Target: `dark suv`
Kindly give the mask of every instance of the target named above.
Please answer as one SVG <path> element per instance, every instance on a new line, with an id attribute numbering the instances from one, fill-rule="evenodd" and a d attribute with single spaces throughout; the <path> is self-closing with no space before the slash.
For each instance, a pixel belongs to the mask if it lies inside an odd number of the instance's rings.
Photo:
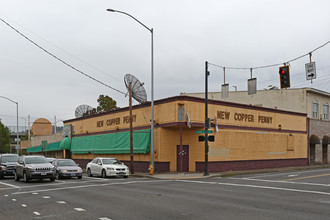
<path id="1" fill-rule="evenodd" d="M 17 161 L 19 157 L 17 154 L 0 154 L 0 179 L 2 179 L 6 176 L 14 176 L 15 172 L 15 166 Z"/>
<path id="2" fill-rule="evenodd" d="M 51 182 L 52 181 L 56 180 L 55 179 L 56 170 L 54 166 L 48 162 L 46 158 L 43 156 L 20 156 L 18 160 L 16 165 L 15 180 L 19 181 L 21 177 L 26 182 L 27 182 L 31 179 L 45 179 L 49 178 Z"/>

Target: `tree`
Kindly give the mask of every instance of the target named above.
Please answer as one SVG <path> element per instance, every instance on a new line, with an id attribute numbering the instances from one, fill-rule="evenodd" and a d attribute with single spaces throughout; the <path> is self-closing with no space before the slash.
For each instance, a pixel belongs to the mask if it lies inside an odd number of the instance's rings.
<path id="1" fill-rule="evenodd" d="M 10 150 L 10 133 L 9 128 L 3 125 L 1 121 L 0 122 L 0 153 L 8 153 Z"/>
<path id="2" fill-rule="evenodd" d="M 24 136 L 21 136 L 20 139 L 22 141 L 28 140 L 28 131 L 26 131 Z M 30 132 L 30 136 L 33 136 L 33 134 L 31 130 Z"/>
<path id="3" fill-rule="evenodd" d="M 97 103 L 98 101 L 99 105 L 96 109 L 97 112 L 101 112 L 108 111 L 113 109 L 117 109 L 117 102 L 110 97 L 106 95 L 107 96 L 101 95 L 100 95 L 98 99 L 97 98 Z"/>

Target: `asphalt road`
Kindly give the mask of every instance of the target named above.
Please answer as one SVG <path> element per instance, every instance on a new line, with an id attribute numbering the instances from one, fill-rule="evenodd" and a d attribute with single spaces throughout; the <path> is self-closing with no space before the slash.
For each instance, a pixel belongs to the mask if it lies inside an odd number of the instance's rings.
<path id="1" fill-rule="evenodd" d="M 52 182 L 48 180 L 27 182 L 15 182 L 13 178 L 8 178 L 0 181 L 0 220 L 13 219 L 98 219 L 103 220 L 110 219 L 114 220 L 123 219 L 264 219 L 330 219 L 330 169 L 320 169 L 315 170 L 270 173 L 255 175 L 236 176 L 225 178 L 218 177 L 202 179 L 171 179 L 167 180 L 129 177 L 128 179 L 116 178 L 92 178 L 84 176 L 82 180 L 70 179 Z"/>

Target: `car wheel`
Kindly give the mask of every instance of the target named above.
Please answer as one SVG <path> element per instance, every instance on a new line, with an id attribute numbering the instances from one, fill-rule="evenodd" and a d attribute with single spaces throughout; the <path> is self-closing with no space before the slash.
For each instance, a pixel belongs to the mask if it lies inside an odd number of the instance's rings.
<path id="1" fill-rule="evenodd" d="M 60 174 L 59 176 L 59 172 L 56 172 L 56 178 L 57 180 L 61 179 Z"/>
<path id="2" fill-rule="evenodd" d="M 87 173 L 88 177 L 92 177 L 93 176 L 91 172 L 90 168 L 88 168 Z"/>
<path id="3" fill-rule="evenodd" d="M 0 174 L 0 179 L 4 179 L 4 175 L 2 174 Z"/>
<path id="4" fill-rule="evenodd" d="M 101 174 L 102 178 L 106 178 L 107 177 L 106 173 L 107 172 L 103 169 Z"/>
<path id="5" fill-rule="evenodd" d="M 49 179 L 51 180 L 49 181 L 54 182 L 55 180 L 55 178 L 53 177 Z"/>
<path id="6" fill-rule="evenodd" d="M 82 179 L 82 176 L 78 176 L 78 179 Z"/>
<path id="7" fill-rule="evenodd" d="M 24 182 L 29 182 L 29 179 L 26 173 L 24 172 L 23 174 L 23 178 Z"/>
<path id="8" fill-rule="evenodd" d="M 15 173 L 15 181 L 19 181 L 19 178 L 16 171 Z"/>
<path id="9" fill-rule="evenodd" d="M 128 176 L 123 176 L 123 178 L 128 178 Z"/>

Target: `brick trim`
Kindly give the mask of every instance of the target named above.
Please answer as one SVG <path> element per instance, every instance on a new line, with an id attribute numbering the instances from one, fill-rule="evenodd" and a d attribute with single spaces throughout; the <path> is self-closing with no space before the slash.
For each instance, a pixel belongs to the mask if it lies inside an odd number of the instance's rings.
<path id="1" fill-rule="evenodd" d="M 297 166 L 307 166 L 308 164 L 308 159 L 306 158 L 297 158 L 295 159 L 285 159 L 263 160 L 257 160 L 235 161 L 214 161 L 208 162 L 209 173 L 210 172 L 232 171 L 243 170 L 257 169 L 274 168 L 284 167 Z M 204 164 L 206 163 L 204 162 L 196 162 L 196 171 L 199 172 L 203 172 L 205 168 Z"/>

